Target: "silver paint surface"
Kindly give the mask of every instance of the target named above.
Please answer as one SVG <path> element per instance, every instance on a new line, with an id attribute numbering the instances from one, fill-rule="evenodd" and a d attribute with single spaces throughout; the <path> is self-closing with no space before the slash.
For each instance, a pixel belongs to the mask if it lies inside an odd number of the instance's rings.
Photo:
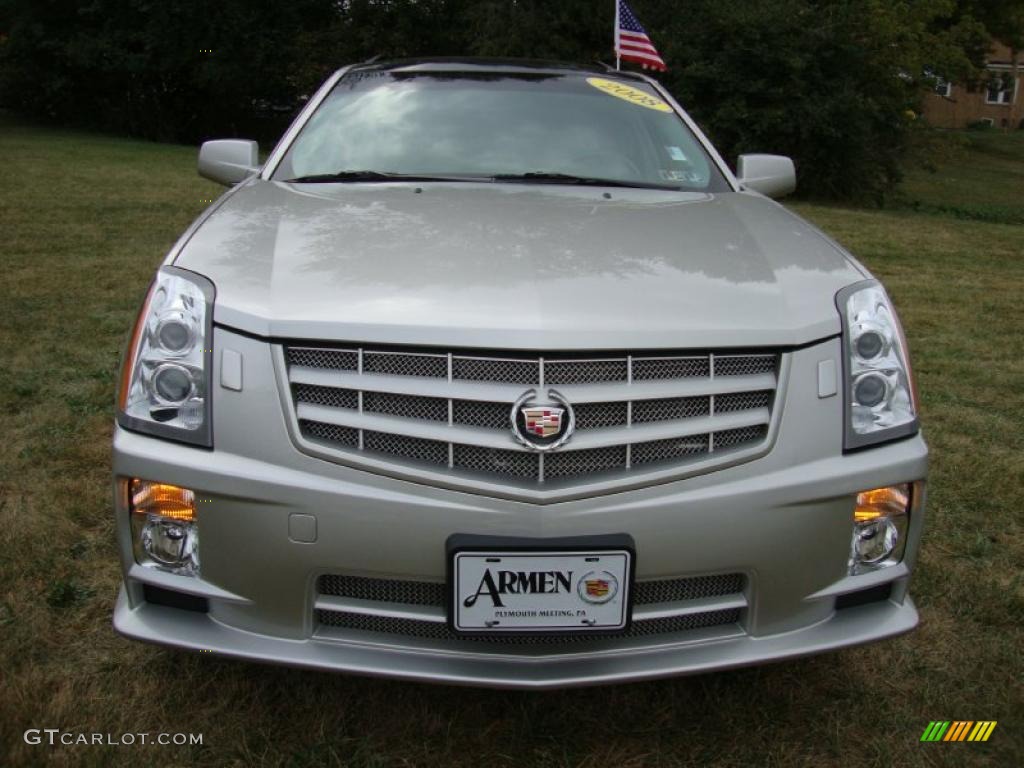
<path id="1" fill-rule="evenodd" d="M 762 195 L 731 192 L 715 194 L 482 183 L 289 184 L 253 178 L 223 202 L 186 243 L 174 264 L 207 275 L 217 287 L 216 322 L 262 336 L 424 345 L 533 349 L 658 349 L 802 344 L 840 332 L 833 297 L 837 289 L 864 277 L 860 269 L 812 227 Z"/>

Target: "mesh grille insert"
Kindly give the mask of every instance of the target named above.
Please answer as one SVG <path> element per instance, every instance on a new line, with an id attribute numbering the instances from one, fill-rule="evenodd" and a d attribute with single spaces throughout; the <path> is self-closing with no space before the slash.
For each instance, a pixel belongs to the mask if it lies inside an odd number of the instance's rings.
<path id="1" fill-rule="evenodd" d="M 642 465 L 678 459 L 682 457 L 709 453 L 709 440 L 707 434 L 687 437 L 645 442 L 634 445 L 631 454 L 631 464 L 636 465 Z"/>
<path id="2" fill-rule="evenodd" d="M 447 422 L 448 416 L 448 403 L 447 399 L 404 395 L 398 395 L 375 392 L 365 392 L 363 406 L 365 412 L 378 413 L 406 418 L 432 421 Z"/>
<path id="3" fill-rule="evenodd" d="M 753 392 L 731 393 L 715 396 L 715 413 L 733 412 L 768 407 L 772 393 L 771 391 L 757 391 Z"/>
<path id="4" fill-rule="evenodd" d="M 447 356 L 388 353 L 366 352 L 363 358 L 363 373 L 399 376 L 409 376 L 435 378 L 447 378 L 448 363 Z"/>
<path id="5" fill-rule="evenodd" d="M 314 348 L 288 347 L 286 354 L 286 359 L 289 366 L 298 366 L 315 368 L 358 371 L 358 353 L 353 350 L 341 350 Z"/>
<path id="6" fill-rule="evenodd" d="M 317 583 L 318 594 L 324 595 L 399 604 L 414 605 L 445 606 L 445 583 L 382 579 L 342 575 L 329 575 L 320 576 Z"/>
<path id="7" fill-rule="evenodd" d="M 660 580 L 642 581 L 635 583 L 633 590 L 634 605 L 680 602 L 690 600 L 736 594 L 743 592 L 746 578 L 740 573 L 727 574 L 702 576 Z"/>
<path id="8" fill-rule="evenodd" d="M 625 468 L 626 446 L 611 446 L 611 447 L 582 450 L 548 454 L 545 458 L 544 474 L 546 478 L 553 478 L 584 475 Z"/>
<path id="9" fill-rule="evenodd" d="M 687 358 L 642 358 L 633 360 L 633 377 L 635 381 L 701 377 L 706 377 L 710 375 L 710 360 L 706 357 L 691 357 Z"/>
<path id="10" fill-rule="evenodd" d="M 534 453 L 456 444 L 453 449 L 453 463 L 457 467 L 474 472 L 480 472 L 533 479 L 539 475 L 539 457 Z"/>
<path id="11" fill-rule="evenodd" d="M 741 356 L 716 356 L 714 362 L 715 376 L 746 376 L 774 372 L 776 361 L 775 355 L 743 355 Z"/>
<path id="12" fill-rule="evenodd" d="M 453 378 L 462 380 L 513 383 L 528 385 L 535 384 L 539 381 L 539 361 L 530 361 L 476 358 L 453 357 Z"/>
<path id="13" fill-rule="evenodd" d="M 627 424 L 628 406 L 627 402 L 608 402 L 606 403 L 583 403 L 574 408 L 577 429 L 586 429 L 619 426 Z"/>
<path id="14" fill-rule="evenodd" d="M 296 402 L 301 402 L 347 409 L 358 409 L 359 399 L 357 391 L 337 388 L 303 384 L 292 384 L 292 392 Z"/>
<path id="15" fill-rule="evenodd" d="M 512 404 L 491 402 L 456 400 L 453 403 L 453 422 L 457 424 L 495 429 L 510 429 Z"/>
<path id="16" fill-rule="evenodd" d="M 366 430 L 364 434 L 364 450 L 388 454 L 412 460 L 442 465 L 448 465 L 448 444 L 444 442 L 378 432 Z"/>
<path id="17" fill-rule="evenodd" d="M 314 421 L 300 420 L 299 423 L 302 433 L 310 437 L 334 443 L 349 448 L 357 448 L 359 443 L 359 433 L 357 429 Z"/>
<path id="18" fill-rule="evenodd" d="M 766 425 L 759 425 L 754 426 L 716 432 L 714 438 L 716 450 L 720 449 L 736 447 L 762 441 L 766 437 L 768 429 Z"/>
<path id="19" fill-rule="evenodd" d="M 625 359 L 618 360 L 559 361 L 545 362 L 545 383 L 549 385 L 561 385 L 582 383 L 628 381 L 628 365 Z"/>
<path id="20" fill-rule="evenodd" d="M 707 416 L 710 412 L 710 397 L 701 396 L 639 401 L 633 403 L 633 423 L 647 423 Z"/>

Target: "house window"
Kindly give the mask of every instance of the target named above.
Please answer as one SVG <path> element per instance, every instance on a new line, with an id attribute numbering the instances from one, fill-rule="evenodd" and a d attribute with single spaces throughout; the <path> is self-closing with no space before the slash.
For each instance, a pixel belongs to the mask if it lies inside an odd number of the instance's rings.
<path id="1" fill-rule="evenodd" d="M 1016 92 L 1016 82 L 1010 78 L 1004 77 L 996 77 L 989 81 L 986 91 L 986 103 L 996 105 L 1008 105 L 1014 103 Z"/>
<path id="2" fill-rule="evenodd" d="M 950 98 L 952 91 L 952 85 L 949 81 L 937 76 L 934 88 L 935 93 L 945 98 Z"/>

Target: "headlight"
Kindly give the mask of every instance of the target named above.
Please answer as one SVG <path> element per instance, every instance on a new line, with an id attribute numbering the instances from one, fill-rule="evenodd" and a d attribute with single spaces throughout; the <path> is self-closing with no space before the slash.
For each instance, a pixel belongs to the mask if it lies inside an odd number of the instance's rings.
<path id="1" fill-rule="evenodd" d="M 904 335 L 890 301 L 880 284 L 872 280 L 850 286 L 837 295 L 837 304 L 843 319 L 843 329 L 846 417 L 844 448 L 849 450 L 913 434 L 918 430 L 917 406 Z"/>
<path id="2" fill-rule="evenodd" d="M 208 447 L 213 446 L 210 413 L 211 330 L 214 289 L 210 282 L 198 275 L 175 267 L 164 267 L 158 273 L 139 315 L 124 362 L 119 398 L 118 421 L 125 428 Z"/>

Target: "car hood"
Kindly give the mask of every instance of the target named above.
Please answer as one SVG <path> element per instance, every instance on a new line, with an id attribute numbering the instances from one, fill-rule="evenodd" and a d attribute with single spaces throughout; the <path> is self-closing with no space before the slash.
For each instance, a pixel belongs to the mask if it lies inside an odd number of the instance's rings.
<path id="1" fill-rule="evenodd" d="M 741 192 L 712 195 L 645 190 L 478 183 L 288 184 L 254 179 L 225 197 L 185 243 L 174 263 L 209 277 L 216 287 L 215 321 L 259 336 L 373 343 L 520 349 L 653 349 L 796 345 L 837 333 L 840 328 L 834 297 L 837 290 L 864 276 L 857 266 L 813 227 L 766 198 Z"/>

